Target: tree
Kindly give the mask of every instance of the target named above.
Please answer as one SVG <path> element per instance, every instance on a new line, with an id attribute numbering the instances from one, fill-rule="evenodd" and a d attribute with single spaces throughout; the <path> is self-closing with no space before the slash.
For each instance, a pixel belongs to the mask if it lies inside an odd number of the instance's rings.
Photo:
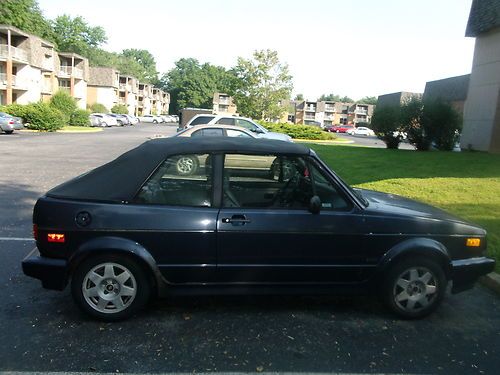
<path id="1" fill-rule="evenodd" d="M 236 83 L 235 98 L 238 109 L 242 114 L 250 117 L 262 119 L 274 119 L 280 117 L 285 109 L 280 105 L 280 102 L 290 98 L 290 94 L 293 87 L 292 81 L 292 77 L 289 72 L 288 65 L 280 62 L 277 51 L 267 50 L 254 51 L 253 59 L 245 59 L 239 56 L 237 64 L 233 71 L 237 79 Z"/>
<path id="2" fill-rule="evenodd" d="M 156 69 L 156 62 L 154 57 L 149 51 L 142 49 L 126 49 L 122 51 L 122 56 L 129 59 L 136 61 L 143 69 L 141 74 L 144 79 L 145 80 L 151 83 L 157 83 L 158 79 L 158 73 Z"/>
<path id="3" fill-rule="evenodd" d="M 0 24 L 5 24 L 14 26 L 24 31 L 41 37 L 50 41 L 54 41 L 54 35 L 50 23 L 43 15 L 36 0 L 0 0 Z"/>
<path id="4" fill-rule="evenodd" d="M 377 97 L 373 96 L 366 96 L 357 101 L 357 103 L 363 104 L 376 105 L 377 103 Z"/>
<path id="5" fill-rule="evenodd" d="M 322 94 L 318 99 L 318 101 L 333 101 L 337 102 L 340 101 L 340 96 L 336 94 L 331 93 L 329 94 Z"/>
<path id="6" fill-rule="evenodd" d="M 126 105 L 122 104 L 116 104 L 111 108 L 111 112 L 114 114 L 128 114 L 128 108 Z"/>
<path id="7" fill-rule="evenodd" d="M 428 100 L 424 102 L 421 121 L 422 126 L 429 137 L 434 143 L 434 146 L 439 150 L 452 151 L 458 139 L 460 130 L 462 129 L 462 119 L 460 114 L 448 103 L 438 99 L 439 100 Z"/>
<path id="8" fill-rule="evenodd" d="M 75 99 L 68 93 L 64 91 L 58 91 L 50 98 L 50 105 L 55 108 L 59 110 L 63 115 L 67 124 L 70 119 L 72 113 L 76 111 L 78 107 Z"/>
<path id="9" fill-rule="evenodd" d="M 304 98 L 303 94 L 300 94 L 300 93 L 296 95 L 294 99 L 294 100 L 299 101 L 303 101 L 304 99 Z"/>
<path id="10" fill-rule="evenodd" d="M 191 58 L 182 58 L 175 63 L 175 67 L 162 76 L 159 85 L 164 89 L 170 93 L 170 113 L 178 113 L 180 109 L 188 107 L 205 108 L 212 108 L 213 94 L 216 92 L 223 92 L 232 95 L 235 79 L 231 72 L 222 67 L 212 65 L 208 63 L 201 65 L 198 60 Z"/>
<path id="11" fill-rule="evenodd" d="M 388 149 L 397 149 L 402 139 L 401 125 L 400 110 L 399 106 L 390 106 L 382 108 L 377 108 L 374 113 L 371 124 L 373 129 L 378 137 L 385 142 Z"/>
<path id="12" fill-rule="evenodd" d="M 92 105 L 88 105 L 88 109 L 93 113 L 109 113 L 109 111 L 103 104 L 99 103 L 93 103 Z"/>
<path id="13" fill-rule="evenodd" d="M 104 29 L 100 26 L 93 27 L 87 24 L 87 23 L 83 18 L 79 16 L 72 18 L 68 15 L 63 15 L 57 17 L 52 23 L 54 35 L 54 39 L 60 51 L 77 53 L 83 56 L 88 57 L 101 45 L 107 41 L 107 38 Z"/>
<path id="14" fill-rule="evenodd" d="M 423 108 L 423 103 L 420 97 L 412 97 L 405 101 L 401 106 L 401 124 L 403 131 L 407 134 L 407 138 L 410 143 L 415 146 L 417 150 L 422 151 L 428 150 L 431 144 L 431 140 L 429 136 L 422 125 L 421 120 Z"/>

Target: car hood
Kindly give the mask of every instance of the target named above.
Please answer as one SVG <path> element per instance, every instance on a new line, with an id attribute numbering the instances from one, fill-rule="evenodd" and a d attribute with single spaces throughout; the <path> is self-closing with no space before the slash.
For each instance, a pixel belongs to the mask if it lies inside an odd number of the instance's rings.
<path id="1" fill-rule="evenodd" d="M 389 214 L 414 217 L 422 217 L 431 219 L 435 219 L 470 225 L 477 227 L 476 225 L 472 224 L 443 210 L 424 203 L 393 194 L 384 193 L 365 189 L 357 189 L 369 203 L 367 210 L 368 212 Z"/>
<path id="2" fill-rule="evenodd" d="M 291 142 L 292 140 L 290 136 L 286 134 L 273 132 L 266 132 L 268 133 L 263 133 L 258 135 L 259 138 L 271 139 L 285 141 Z"/>

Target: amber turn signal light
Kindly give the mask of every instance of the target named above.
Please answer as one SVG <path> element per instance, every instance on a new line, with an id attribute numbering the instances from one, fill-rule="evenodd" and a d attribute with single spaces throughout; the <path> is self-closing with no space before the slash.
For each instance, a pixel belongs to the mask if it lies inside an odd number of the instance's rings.
<path id="1" fill-rule="evenodd" d="M 64 234 L 56 233 L 49 233 L 48 232 L 47 237 L 48 242 L 59 243 L 64 243 L 65 241 L 65 236 Z"/>
<path id="2" fill-rule="evenodd" d="M 481 244 L 481 239 L 479 238 L 467 238 L 466 242 L 466 246 L 469 247 L 479 247 Z"/>

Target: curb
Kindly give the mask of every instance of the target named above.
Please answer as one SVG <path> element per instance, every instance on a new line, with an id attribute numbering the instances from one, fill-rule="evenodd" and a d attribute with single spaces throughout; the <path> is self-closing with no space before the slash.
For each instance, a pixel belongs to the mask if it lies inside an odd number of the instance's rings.
<path id="1" fill-rule="evenodd" d="M 479 279 L 480 283 L 488 288 L 493 291 L 500 295 L 500 274 L 493 272 L 490 273 L 484 276 Z"/>

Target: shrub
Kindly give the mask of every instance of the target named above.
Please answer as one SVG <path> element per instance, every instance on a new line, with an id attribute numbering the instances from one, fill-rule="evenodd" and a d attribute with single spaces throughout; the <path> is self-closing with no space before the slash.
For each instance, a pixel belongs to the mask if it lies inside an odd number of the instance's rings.
<path id="1" fill-rule="evenodd" d="M 403 103 L 401 107 L 401 122 L 403 131 L 406 132 L 409 143 L 415 146 L 417 150 L 424 151 L 429 149 L 431 142 L 429 135 L 426 131 L 421 122 L 423 107 L 423 103 L 421 99 L 417 97 L 412 97 L 412 98 Z"/>
<path id="2" fill-rule="evenodd" d="M 71 126 L 90 126 L 90 117 L 89 119 L 90 112 L 86 110 L 78 109 L 72 113 L 70 117 L 69 124 Z"/>
<path id="3" fill-rule="evenodd" d="M 260 121 L 259 123 L 264 126 L 267 130 L 274 132 L 282 133 L 286 134 L 295 139 L 323 140 L 332 140 L 336 138 L 333 134 L 324 131 L 320 128 L 315 126 L 301 125 L 292 124 L 284 123 L 272 123 Z"/>
<path id="4" fill-rule="evenodd" d="M 398 106 L 386 107 L 376 109 L 372 119 L 372 128 L 378 137 L 385 142 L 388 149 L 397 149 L 402 139 L 401 117 L 400 110 Z"/>
<path id="5" fill-rule="evenodd" d="M 55 108 L 59 110 L 64 116 L 67 124 L 68 123 L 72 114 L 78 109 L 77 105 L 76 100 L 72 97 L 65 91 L 60 90 L 53 95 L 50 100 L 50 105 Z"/>
<path id="6" fill-rule="evenodd" d="M 109 113 L 109 111 L 103 104 L 99 103 L 95 103 L 91 105 L 87 108 L 93 113 Z"/>
<path id="7" fill-rule="evenodd" d="M 27 127 L 30 129 L 46 131 L 54 131 L 62 128 L 65 124 L 65 116 L 57 109 L 46 103 L 38 102 L 40 103 L 35 103 L 24 106 L 24 112 L 23 119 Z"/>
<path id="8" fill-rule="evenodd" d="M 440 100 L 434 100 L 432 101 L 426 101 L 423 108 L 421 122 L 423 128 L 426 133 L 433 142 L 435 147 L 439 150 L 452 151 L 458 139 L 460 130 L 462 129 L 462 120 L 461 116 L 450 104 Z"/>
<path id="9" fill-rule="evenodd" d="M 120 104 L 116 104 L 111 108 L 111 112 L 115 114 L 128 114 L 128 108 L 126 105 Z"/>
<path id="10" fill-rule="evenodd" d="M 26 107 L 25 105 L 15 104 L 12 104 L 2 107 L 1 111 L 9 114 L 16 117 L 24 118 L 26 111 Z"/>

